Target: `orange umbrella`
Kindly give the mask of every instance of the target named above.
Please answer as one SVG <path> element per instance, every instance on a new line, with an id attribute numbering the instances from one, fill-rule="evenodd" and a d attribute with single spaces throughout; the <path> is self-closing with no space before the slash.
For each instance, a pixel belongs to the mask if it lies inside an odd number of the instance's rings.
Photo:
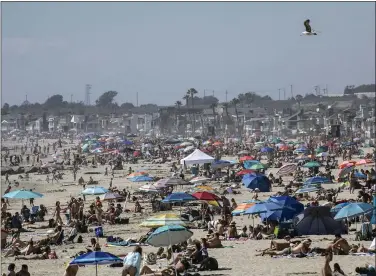
<path id="1" fill-rule="evenodd" d="M 352 166 L 355 166 L 353 165 L 357 162 L 355 161 L 351 160 L 349 161 L 345 161 L 340 164 L 339 167 L 341 169 Z"/>
<path id="2" fill-rule="evenodd" d="M 237 206 L 232 212 L 232 215 L 238 215 L 242 214 L 249 208 L 256 204 L 256 202 L 252 202 L 254 203 L 242 203 Z"/>

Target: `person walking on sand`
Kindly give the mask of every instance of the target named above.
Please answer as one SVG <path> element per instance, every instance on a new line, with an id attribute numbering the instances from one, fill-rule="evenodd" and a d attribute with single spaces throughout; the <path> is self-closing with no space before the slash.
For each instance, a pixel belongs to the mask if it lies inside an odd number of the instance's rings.
<path id="1" fill-rule="evenodd" d="M 56 206 L 55 211 L 53 217 L 57 216 L 56 217 L 56 219 L 55 220 L 58 225 L 61 224 L 59 225 L 63 225 L 63 222 L 60 214 L 61 210 L 60 203 L 58 200 L 56 203 Z"/>

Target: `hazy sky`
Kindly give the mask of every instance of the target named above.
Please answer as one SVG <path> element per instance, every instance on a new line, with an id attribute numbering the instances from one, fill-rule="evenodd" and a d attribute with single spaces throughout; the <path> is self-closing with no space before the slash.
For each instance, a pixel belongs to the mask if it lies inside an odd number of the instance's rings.
<path id="1" fill-rule="evenodd" d="M 345 85 L 352 84 L 356 85 L 375 83 L 375 3 L 368 2 L 265 3 L 258 2 L 216 3 L 182 2 L 140 3 L 110 2 L 76 3 L 72 2 L 30 3 L 2 2 L 2 103 L 20 104 L 27 94 L 30 102 L 44 102 L 48 96 L 61 93 L 68 102 L 72 93 L 74 101 L 85 100 L 85 84 L 92 84 L 91 103 L 104 92 L 110 90 L 118 91 L 117 102 L 136 102 L 136 92 L 139 91 L 139 104 L 152 103 L 167 105 L 181 99 L 187 89 L 194 87 L 203 95 L 203 89 L 215 90 L 215 94 L 222 102 L 228 89 L 230 99 L 240 93 L 255 91 L 278 99 L 278 88 L 286 87 L 287 95 L 291 96 L 289 85 L 293 83 L 293 93 L 305 94 L 312 91 L 315 85 L 328 85 L 329 93 L 342 93 Z M 319 36 L 299 36 L 304 29 L 303 20 L 310 18 L 312 28 L 322 32 Z"/>

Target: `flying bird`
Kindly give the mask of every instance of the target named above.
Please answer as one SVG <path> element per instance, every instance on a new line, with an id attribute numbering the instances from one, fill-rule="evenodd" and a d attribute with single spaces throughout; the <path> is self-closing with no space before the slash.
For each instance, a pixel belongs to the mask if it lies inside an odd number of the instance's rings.
<path id="1" fill-rule="evenodd" d="M 312 31 L 310 24 L 310 20 L 308 19 L 304 21 L 305 31 L 301 33 L 303 34 L 300 35 L 317 35 L 317 32 L 316 31 Z"/>

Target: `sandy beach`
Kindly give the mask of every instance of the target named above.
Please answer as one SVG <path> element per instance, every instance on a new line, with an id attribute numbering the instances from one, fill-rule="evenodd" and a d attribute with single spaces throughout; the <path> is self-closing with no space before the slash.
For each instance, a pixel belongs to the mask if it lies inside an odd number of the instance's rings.
<path id="1" fill-rule="evenodd" d="M 271 240 L 248 240 L 244 241 L 223 241 L 224 248 L 216 249 L 209 249 L 209 255 L 216 258 L 219 263 L 220 270 L 212 272 L 203 272 L 202 275 L 237 275 L 241 276 L 276 275 L 319 275 L 324 263 L 324 257 L 293 258 L 281 257 L 275 258 L 268 256 L 255 256 L 259 250 L 269 247 Z M 47 221 L 52 215 L 55 203 L 58 199 L 64 207 L 71 196 L 79 197 L 83 187 L 74 184 L 72 172 L 65 170 L 64 179 L 58 183 L 46 183 L 46 175 L 31 174 L 29 181 L 17 179 L 17 175 L 9 176 L 12 183 L 14 179 L 20 182 L 19 188 L 32 189 L 37 192 L 44 194 L 43 198 L 35 199 L 34 205 L 44 204 L 48 209 Z M 82 234 L 84 240 L 82 244 L 73 244 L 53 246 L 59 259 L 53 260 L 14 260 L 14 257 L 4 258 L 2 252 L 1 271 L 5 272 L 9 263 L 15 263 L 17 272 L 22 264 L 28 264 L 30 273 L 34 276 L 55 275 L 63 275 L 67 264 L 72 260 L 71 256 L 84 249 L 90 242 L 90 238 L 94 237 L 94 232 Z M 129 213 L 125 216 L 130 218 L 130 223 L 126 225 L 114 225 L 104 224 L 103 229 L 106 236 L 112 235 L 121 237 L 125 240 L 129 238 L 138 238 L 149 230 L 138 226 L 141 222 L 152 215 L 150 204 L 141 203 L 145 209 L 143 214 Z M 128 188 L 132 191 L 147 183 L 133 183 L 125 178 L 129 165 L 135 171 L 144 170 L 155 176 L 170 177 L 169 165 L 145 164 L 130 165 L 125 164 L 123 171 L 116 171 L 113 183 L 119 189 Z M 347 275 L 355 275 L 354 267 L 368 263 L 375 263 L 375 257 L 363 256 L 339 256 L 335 255 L 331 264 L 338 263 Z M 77 179 L 82 175 L 87 182 L 89 176 L 84 172 L 93 171 L 101 172 L 91 176 L 99 182 L 98 186 L 108 187 L 111 176 L 104 176 L 104 165 L 94 169 L 86 169 L 80 168 Z M 313 242 L 311 247 L 326 247 L 333 236 L 310 236 Z M 46 230 L 40 230 L 21 234 L 21 240 L 27 240 L 32 237 L 35 241 L 46 236 Z M 121 275 L 121 268 L 111 268 L 104 265 L 99 267 L 97 275 Z M 126 254 L 131 251 L 131 247 L 102 247 L 102 250 L 118 255 Z M 251 192 L 242 186 L 240 195 L 229 195 L 228 198 L 234 198 L 238 203 L 251 198 Z M 234 217 L 239 230 L 245 225 L 252 225 L 252 220 L 247 216 Z M 79 269 L 78 275 L 83 276 L 95 275 L 95 266 L 87 266 Z M 20 200 L 10 200 L 10 213 L 20 211 L 22 204 Z M 343 191 L 337 199 L 354 198 L 356 194 L 351 194 L 347 191 Z M 206 236 L 206 232 L 199 230 L 193 230 L 194 234 L 193 238 L 199 239 Z M 279 190 L 275 187 L 271 193 L 260 193 L 260 199 L 265 199 Z M 354 240 L 355 235 L 343 235 L 351 243 L 360 243 Z M 157 248 L 147 246 L 143 247 L 144 252 L 156 252 Z M 86 196 L 85 210 L 95 197 Z M 7 187 L 4 183 L 5 178 L 1 177 L 1 184 L 2 194 Z M 5 142 L 3 146 L 13 147 L 15 143 Z M 325 188 L 337 187 L 339 184 L 328 184 Z M 133 203 L 127 203 L 126 208 L 133 209 Z M 368 248 L 371 242 L 359 242 Z M 277 169 L 271 169 L 266 172 L 276 173 Z M 100 244 L 105 245 L 105 238 L 101 238 Z M 333 170 L 333 175 L 337 175 L 339 170 Z M 46 224 L 46 222 L 37 222 L 36 225 Z M 67 144 L 63 146 L 71 148 L 72 144 Z M 166 261 L 162 259 L 161 264 L 165 265 Z M 225 157 L 221 159 L 230 159 L 235 157 Z M 24 202 L 29 207 L 29 202 Z M 158 264 L 151 267 L 157 268 Z"/>

